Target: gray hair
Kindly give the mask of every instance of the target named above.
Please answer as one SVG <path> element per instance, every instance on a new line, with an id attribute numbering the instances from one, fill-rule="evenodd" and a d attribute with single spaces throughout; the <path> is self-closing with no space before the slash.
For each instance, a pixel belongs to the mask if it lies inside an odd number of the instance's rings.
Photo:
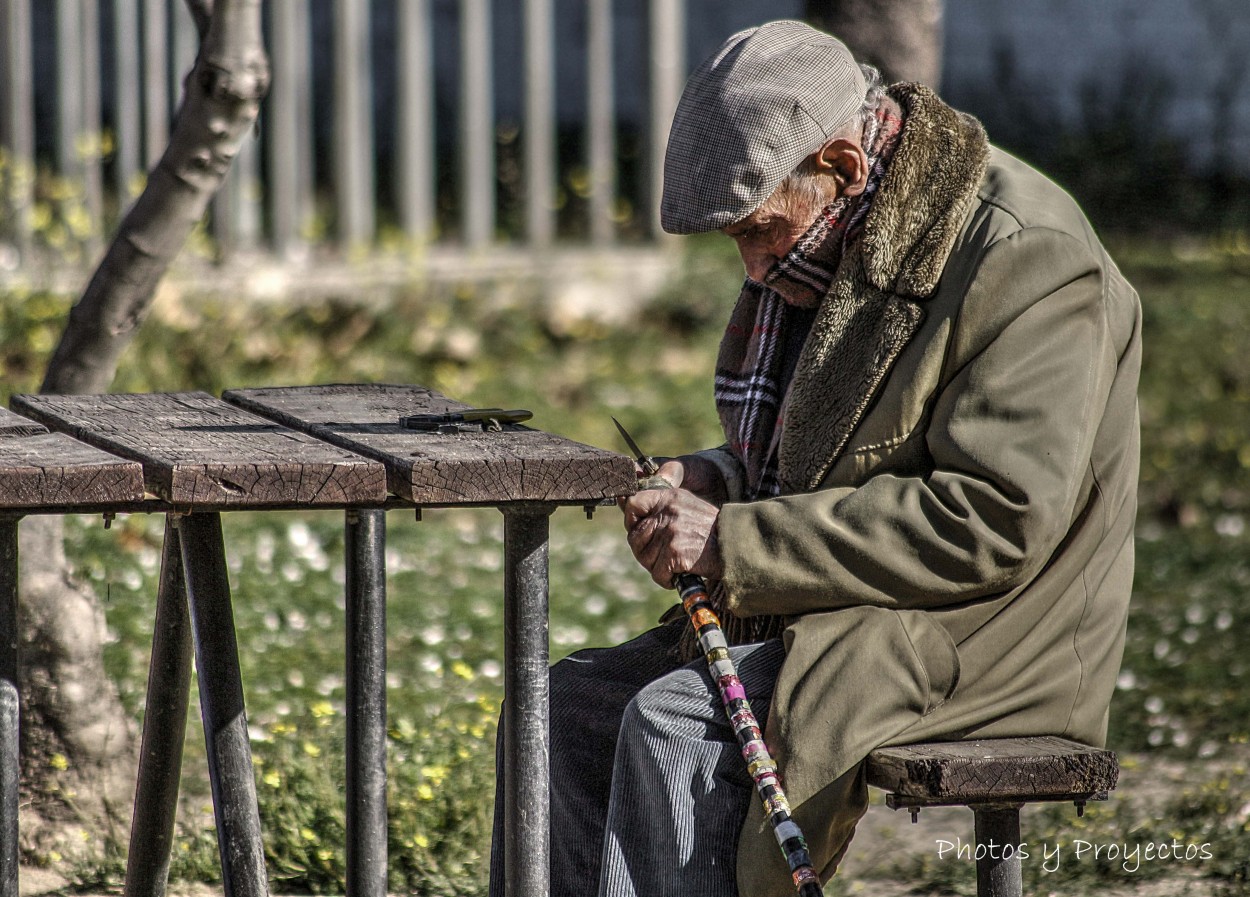
<path id="1" fill-rule="evenodd" d="M 833 130 L 823 146 L 836 139 L 858 140 L 865 152 L 869 154 L 876 139 L 878 128 L 877 112 L 886 94 L 886 89 L 878 69 L 870 65 L 860 64 L 860 69 L 864 76 L 866 84 L 865 96 L 859 110 Z M 774 212 L 788 211 L 797 208 L 806 208 L 819 203 L 824 184 L 808 167 L 809 156 L 778 184 L 773 193 L 762 205 L 771 207 Z"/>
<path id="2" fill-rule="evenodd" d="M 866 153 L 870 148 L 875 135 L 877 112 L 886 94 L 886 89 L 879 70 L 871 65 L 859 64 L 866 83 L 865 98 L 858 111 L 845 121 L 834 128 L 829 139 L 859 139 Z"/>

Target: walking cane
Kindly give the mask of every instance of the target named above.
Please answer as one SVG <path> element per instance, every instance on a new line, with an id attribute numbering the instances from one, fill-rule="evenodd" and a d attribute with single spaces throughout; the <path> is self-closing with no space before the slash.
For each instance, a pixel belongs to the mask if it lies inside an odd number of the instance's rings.
<path id="1" fill-rule="evenodd" d="M 777 765 L 771 757 L 729 653 L 728 645 L 710 601 L 708 590 L 702 577 L 690 572 L 676 575 L 674 584 L 681 596 L 683 607 L 690 618 L 713 679 L 716 683 L 727 715 L 733 728 L 749 773 L 762 800 L 775 836 L 789 867 L 799 897 L 822 897 L 822 888 L 813 868 L 805 839 L 799 826 L 792 818 L 791 810 L 778 775 Z M 658 475 L 658 464 L 641 450 L 621 424 L 613 418 L 617 428 L 633 453 L 645 476 L 638 484 L 641 489 L 673 488 L 671 483 Z"/>

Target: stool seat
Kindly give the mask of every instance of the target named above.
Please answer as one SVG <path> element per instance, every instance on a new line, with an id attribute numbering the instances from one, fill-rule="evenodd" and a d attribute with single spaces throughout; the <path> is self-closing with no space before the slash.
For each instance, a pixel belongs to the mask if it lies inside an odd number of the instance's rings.
<path id="1" fill-rule="evenodd" d="M 1087 800 L 1104 800 L 1117 784 L 1119 768 L 1116 754 L 1054 735 L 969 741 L 923 743 L 878 749 L 866 759 L 867 784 L 887 790 L 887 803 L 892 809 L 908 808 L 915 823 L 921 807 L 965 805 L 974 811 L 978 897 L 1021 897 L 1022 879 L 1018 847 L 1021 843 L 1019 809 L 1024 803 L 1073 800 L 1080 814 Z"/>
<path id="2" fill-rule="evenodd" d="M 888 791 L 887 802 L 892 808 L 975 804 L 1104 799 L 1116 787 L 1119 769 L 1116 754 L 1053 735 L 968 741 L 924 743 L 878 749 L 868 757 L 867 784 Z"/>

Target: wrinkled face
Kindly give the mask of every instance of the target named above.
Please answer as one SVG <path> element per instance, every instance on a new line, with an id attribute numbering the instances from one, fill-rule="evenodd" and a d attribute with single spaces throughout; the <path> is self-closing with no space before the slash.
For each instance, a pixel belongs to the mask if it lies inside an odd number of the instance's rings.
<path id="1" fill-rule="evenodd" d="M 818 176 L 788 177 L 760 208 L 745 218 L 722 229 L 736 244 L 749 278 L 762 283 L 774 267 L 795 245 L 798 240 L 811 226 L 821 211 L 839 196 L 839 187 L 834 178 Z"/>
<path id="2" fill-rule="evenodd" d="M 868 174 L 868 158 L 860 143 L 861 134 L 858 130 L 850 134 L 835 137 L 806 159 L 797 172 L 786 177 L 767 200 L 753 213 L 721 230 L 735 241 L 750 280 L 763 283 L 776 265 L 785 257 L 814 222 L 821 211 L 840 197 L 860 195 L 865 190 Z M 804 297 L 787 296 L 784 284 L 769 284 L 788 301 L 802 303 Z"/>

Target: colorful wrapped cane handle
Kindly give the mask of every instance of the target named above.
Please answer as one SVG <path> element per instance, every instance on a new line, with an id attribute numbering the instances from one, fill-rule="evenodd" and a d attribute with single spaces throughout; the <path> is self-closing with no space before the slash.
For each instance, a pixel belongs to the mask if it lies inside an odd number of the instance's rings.
<path id="1" fill-rule="evenodd" d="M 758 723 L 729 654 L 728 645 L 715 612 L 712 608 L 704 580 L 696 574 L 680 574 L 674 577 L 684 608 L 690 618 L 713 679 L 716 683 L 751 777 L 762 800 L 776 838 L 789 866 L 799 897 L 822 897 L 822 888 L 812 865 L 805 838 L 794 820 L 773 760 L 766 746 Z"/>

